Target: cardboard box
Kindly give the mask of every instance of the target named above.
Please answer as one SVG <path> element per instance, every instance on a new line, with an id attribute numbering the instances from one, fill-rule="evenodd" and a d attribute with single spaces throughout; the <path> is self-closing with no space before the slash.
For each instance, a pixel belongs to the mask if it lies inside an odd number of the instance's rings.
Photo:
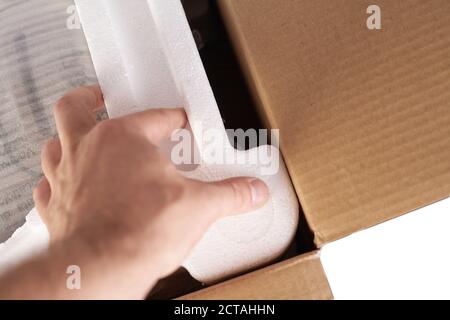
<path id="1" fill-rule="evenodd" d="M 182 300 L 188 299 L 192 300 L 203 299 L 210 299 L 214 300 L 218 299 L 231 300 L 237 299 L 241 300 L 258 299 L 331 299 L 332 295 L 320 261 L 319 252 L 316 251 L 311 253 L 305 254 L 228 281 L 224 283 L 201 290 L 180 298 Z"/>
<path id="2" fill-rule="evenodd" d="M 361 0 L 219 0 L 219 4 L 236 52 L 262 117 L 269 128 L 280 128 L 281 150 L 317 247 L 448 197 L 450 191 L 450 0 L 365 1 Z M 317 253 L 300 256 L 189 295 L 185 298 L 311 299 L 332 297 Z M 367 27 L 368 7 L 376 2 L 381 10 L 381 30 L 371 30 Z"/>

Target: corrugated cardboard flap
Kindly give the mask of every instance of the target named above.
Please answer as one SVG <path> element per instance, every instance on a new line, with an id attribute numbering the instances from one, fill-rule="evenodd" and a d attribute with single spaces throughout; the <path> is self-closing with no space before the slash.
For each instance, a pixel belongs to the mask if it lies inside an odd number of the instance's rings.
<path id="1" fill-rule="evenodd" d="M 267 299 L 265 300 L 286 299 L 332 299 L 333 297 L 323 270 L 318 251 L 300 256 L 291 259 L 245 275 L 196 292 L 180 298 L 182 300 L 198 300 L 202 299 L 213 300 L 217 299 L 234 300 Z"/>
<path id="2" fill-rule="evenodd" d="M 220 5 L 227 25 L 251 87 L 260 106 L 261 112 L 270 127 L 280 128 L 281 148 L 298 195 L 318 246 L 449 196 L 450 190 L 450 0 L 414 0 L 396 1 L 380 0 L 375 3 L 381 8 L 382 30 L 369 30 L 366 25 L 367 9 L 371 2 L 359 0 L 314 0 L 281 1 L 277 0 L 221 0 Z"/>

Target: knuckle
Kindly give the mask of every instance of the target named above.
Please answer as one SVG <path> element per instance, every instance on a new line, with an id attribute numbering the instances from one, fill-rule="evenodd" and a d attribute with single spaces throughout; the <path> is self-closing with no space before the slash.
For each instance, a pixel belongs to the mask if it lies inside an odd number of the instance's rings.
<path id="1" fill-rule="evenodd" d="M 37 186 L 33 188 L 32 195 L 34 201 L 37 202 L 39 201 L 39 196 L 38 198 L 39 192 L 39 187 Z"/>
<path id="2" fill-rule="evenodd" d="M 179 182 L 174 182 L 161 188 L 161 195 L 162 203 L 166 206 L 170 208 L 179 206 L 181 202 L 183 202 L 187 197 L 188 190 L 184 184 Z"/>
<path id="3" fill-rule="evenodd" d="M 50 161 L 50 159 L 54 158 L 57 151 L 58 145 L 56 145 L 60 142 L 55 139 L 50 139 L 52 140 L 47 141 L 42 148 L 41 153 L 41 161 L 43 164 L 51 162 Z"/>
<path id="4" fill-rule="evenodd" d="M 155 116 L 161 119 L 167 119 L 167 118 L 169 114 L 169 111 L 170 110 L 162 108 L 164 109 L 156 109 L 155 112 Z"/>
<path id="5" fill-rule="evenodd" d="M 72 100 L 67 94 L 59 99 L 58 100 L 54 105 L 53 107 L 53 111 L 54 113 L 58 113 L 62 112 L 65 108 L 70 107 L 72 104 Z"/>
<path id="6" fill-rule="evenodd" d="M 115 130 L 115 129 L 117 126 L 117 121 L 114 119 L 110 119 L 112 120 L 104 121 L 102 122 L 97 125 L 97 130 L 101 132 L 106 131 L 108 131 Z"/>
<path id="7" fill-rule="evenodd" d="M 173 201 L 178 202 L 186 198 L 187 189 L 186 188 L 183 184 L 179 183 L 180 184 L 176 184 L 171 187 L 170 190 L 171 197 Z"/>
<path id="8" fill-rule="evenodd" d="M 41 153 L 41 159 L 46 159 L 48 156 L 50 152 L 51 146 L 51 140 L 50 140 L 46 142 L 43 147 Z"/>
<path id="9" fill-rule="evenodd" d="M 246 194 L 247 195 L 248 194 L 248 190 L 244 187 L 242 183 L 238 183 L 237 181 L 231 180 L 233 181 L 229 181 L 229 186 L 235 203 L 238 208 L 242 208 L 246 206 L 247 200 Z"/>
<path id="10" fill-rule="evenodd" d="M 32 195 L 34 201 L 35 199 L 35 202 L 40 202 L 42 197 L 44 187 L 43 180 L 42 180 L 33 188 Z"/>
<path id="11" fill-rule="evenodd" d="M 174 164 L 167 160 L 166 157 L 159 152 L 158 151 L 157 155 L 160 165 L 161 168 L 165 176 L 169 177 L 173 176 L 177 174 L 177 170 Z"/>
<path id="12" fill-rule="evenodd" d="M 122 126 L 119 121 L 113 119 L 111 120 L 104 121 L 100 123 L 95 127 L 96 134 L 101 140 L 110 138 L 117 137 L 123 129 Z"/>
<path id="13" fill-rule="evenodd" d="M 156 109 L 153 115 L 154 119 L 156 119 L 156 122 L 159 122 L 164 123 L 169 121 L 170 122 L 174 122 L 174 113 L 172 109 L 162 108 L 164 109 Z"/>

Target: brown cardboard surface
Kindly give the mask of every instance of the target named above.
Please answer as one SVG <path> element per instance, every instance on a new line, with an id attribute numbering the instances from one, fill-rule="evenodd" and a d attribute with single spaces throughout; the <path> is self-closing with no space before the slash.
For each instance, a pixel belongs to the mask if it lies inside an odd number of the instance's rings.
<path id="1" fill-rule="evenodd" d="M 225 21 L 263 117 L 271 128 L 280 128 L 281 149 L 306 216 L 318 246 L 449 196 L 450 192 L 450 0 L 363 1 L 357 0 L 219 0 Z M 382 30 L 368 30 L 366 8 L 372 4 L 380 5 L 382 14 Z"/>
<path id="2" fill-rule="evenodd" d="M 182 300 L 209 300 L 220 299 L 229 300 L 240 299 L 244 300 L 259 299 L 300 299 L 304 300 L 311 299 L 332 299 L 333 297 L 321 264 L 318 252 L 313 252 L 293 258 L 271 266 L 248 274 L 187 295 L 180 298 Z"/>

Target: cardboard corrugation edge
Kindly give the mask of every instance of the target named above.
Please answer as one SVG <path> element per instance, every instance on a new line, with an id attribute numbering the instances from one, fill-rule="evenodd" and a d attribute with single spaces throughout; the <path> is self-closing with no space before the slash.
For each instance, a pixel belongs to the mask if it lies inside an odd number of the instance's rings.
<path id="1" fill-rule="evenodd" d="M 288 300 L 332 300 L 333 296 L 330 287 L 320 260 L 320 251 L 314 251 L 270 266 L 213 286 L 178 298 L 178 300 Z"/>
<path id="2" fill-rule="evenodd" d="M 372 217 L 368 214 L 362 221 L 345 220 L 348 216 L 341 217 L 344 225 L 334 224 L 328 223 L 324 229 L 324 217 L 317 217 L 313 214 L 314 210 L 309 206 L 309 202 L 304 200 L 302 186 L 297 176 L 290 176 L 294 182 L 301 205 L 308 214 L 308 221 L 315 235 L 315 243 L 320 247 L 327 243 L 349 235 L 354 232 L 364 229 L 391 219 L 427 205 L 431 203 L 448 197 L 449 183 L 437 187 L 437 179 L 434 180 L 435 184 L 433 187 L 434 192 L 426 192 L 426 195 L 417 196 L 410 192 L 410 197 L 407 204 L 403 198 L 399 203 L 393 205 L 391 202 L 388 212 Z M 274 115 L 268 105 L 268 98 L 263 87 L 258 79 L 259 73 L 257 67 L 252 59 L 252 52 L 247 42 L 245 32 L 239 28 L 240 21 L 239 20 L 240 13 L 237 8 L 242 3 L 231 0 L 219 0 L 221 11 L 239 57 L 241 64 L 254 95 L 263 118 L 270 128 L 274 126 L 269 119 L 274 119 Z M 295 167 L 292 161 L 289 157 L 284 157 L 288 169 Z M 406 6 L 419 3 L 411 0 Z M 435 1 L 434 4 L 442 4 L 443 2 Z M 445 8 L 447 8 L 448 3 L 445 3 Z"/>

